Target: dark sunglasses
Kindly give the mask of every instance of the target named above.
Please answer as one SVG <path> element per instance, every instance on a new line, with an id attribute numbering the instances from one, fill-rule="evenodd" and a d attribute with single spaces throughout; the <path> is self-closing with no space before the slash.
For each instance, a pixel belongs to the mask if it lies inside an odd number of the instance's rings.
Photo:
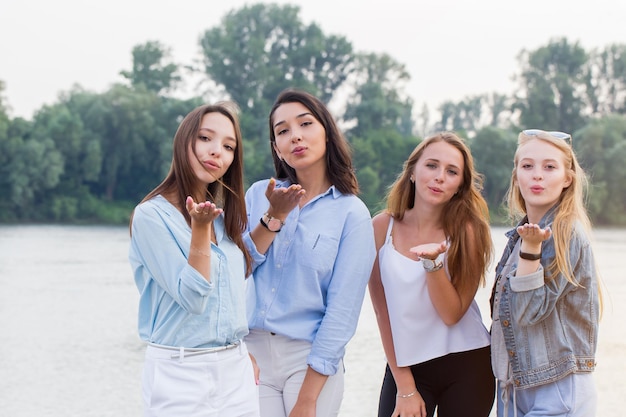
<path id="1" fill-rule="evenodd" d="M 558 131 L 545 131 L 538 129 L 528 129 L 521 132 L 528 136 L 538 136 L 542 134 L 546 134 L 554 137 L 560 139 L 565 140 L 568 144 L 572 145 L 572 138 L 570 134 L 564 132 Z"/>

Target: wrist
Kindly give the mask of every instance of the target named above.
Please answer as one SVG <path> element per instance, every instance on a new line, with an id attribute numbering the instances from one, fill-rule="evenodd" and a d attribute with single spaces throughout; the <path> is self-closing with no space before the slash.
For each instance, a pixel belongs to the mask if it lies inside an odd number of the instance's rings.
<path id="1" fill-rule="evenodd" d="M 418 393 L 418 391 L 417 389 L 413 390 L 413 391 L 402 394 L 399 391 L 396 395 L 397 398 L 408 398 L 412 397 Z"/>
<path id="2" fill-rule="evenodd" d="M 260 219 L 260 224 L 270 231 L 275 233 L 279 232 L 285 224 L 283 220 L 272 216 L 266 211 Z"/>
<path id="3" fill-rule="evenodd" d="M 443 267 L 444 263 L 443 264 L 444 255 L 445 254 L 441 253 L 434 259 L 422 258 L 422 263 L 423 267 L 426 272 L 433 272 L 437 271 Z"/>

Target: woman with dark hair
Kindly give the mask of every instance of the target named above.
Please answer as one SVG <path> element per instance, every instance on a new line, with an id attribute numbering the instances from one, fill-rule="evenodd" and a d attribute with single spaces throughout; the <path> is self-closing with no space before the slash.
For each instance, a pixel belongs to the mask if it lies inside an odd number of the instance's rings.
<path id="1" fill-rule="evenodd" d="M 277 177 L 257 182 L 245 193 L 249 219 L 249 233 L 243 236 L 253 257 L 254 287 L 250 285 L 249 320 L 250 332 L 246 341 L 260 368 L 260 393 L 261 415 L 268 417 L 316 415 L 322 417 L 337 416 L 343 395 L 343 359 L 346 345 L 355 332 L 374 256 L 374 239 L 369 210 L 357 196 L 358 184 L 352 165 L 350 148 L 326 106 L 311 94 L 297 90 L 285 90 L 278 96 L 269 116 L 270 144 Z"/>
<path id="2" fill-rule="evenodd" d="M 235 107 L 230 103 L 199 106 L 188 114 L 181 123 L 174 137 L 172 163 L 166 178 L 139 203 L 130 222 L 131 236 L 129 258 L 140 295 L 138 324 L 140 337 L 147 342 L 143 375 L 143 396 L 144 416 L 259 416 L 255 370 L 242 338 L 248 333 L 245 312 L 245 279 L 251 269 L 251 258 L 241 238 L 247 223 L 243 183 L 243 160 L 242 139 Z"/>
<path id="3" fill-rule="evenodd" d="M 495 393 L 495 379 L 491 371 L 490 352 L 490 338 L 474 298 L 479 286 L 485 282 L 485 274 L 492 256 L 492 246 L 487 205 L 480 193 L 482 179 L 474 169 L 472 154 L 460 137 L 450 132 L 441 132 L 422 141 L 409 156 L 400 175 L 390 188 L 387 198 L 387 209 L 373 218 L 378 253 L 369 284 L 369 288 L 387 360 L 387 365 L 380 396 L 378 417 L 433 416 L 436 409 L 438 417 L 487 417 L 492 407 Z"/>

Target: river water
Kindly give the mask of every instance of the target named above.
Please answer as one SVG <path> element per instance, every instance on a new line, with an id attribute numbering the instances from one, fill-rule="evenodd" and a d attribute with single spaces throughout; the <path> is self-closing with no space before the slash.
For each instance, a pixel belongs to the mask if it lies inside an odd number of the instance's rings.
<path id="1" fill-rule="evenodd" d="M 106 417 L 137 416 L 141 415 L 140 384 L 144 345 L 137 336 L 136 325 L 137 294 L 127 259 L 128 229 L 124 227 L 30 225 L 26 226 L 0 226 L 0 416 L 21 417 L 42 416 L 57 417 L 80 416 Z M 626 327 L 623 322 L 626 312 L 626 230 L 598 229 L 594 231 L 594 249 L 605 286 L 605 312 L 601 323 L 597 370 L 595 376 L 599 397 L 598 417 L 622 417 L 626 369 Z M 385 361 L 370 301 L 366 295 L 357 333 L 348 346 L 346 356 L 346 385 L 341 417 L 374 417 Z M 489 326 L 488 297 L 494 274 L 491 270 L 487 287 L 479 291 L 477 298 L 485 323 Z M 505 243 L 503 228 L 493 228 L 497 259 Z"/>

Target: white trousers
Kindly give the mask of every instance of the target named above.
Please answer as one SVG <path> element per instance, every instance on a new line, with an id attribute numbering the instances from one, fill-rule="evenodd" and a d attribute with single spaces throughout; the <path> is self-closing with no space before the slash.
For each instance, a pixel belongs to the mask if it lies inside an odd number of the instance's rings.
<path id="1" fill-rule="evenodd" d="M 258 390 L 251 361 L 245 343 L 231 349 L 199 354 L 193 351 L 184 351 L 182 357 L 179 351 L 148 345 L 146 349 L 142 389 L 144 417 L 259 417 Z"/>
<path id="2" fill-rule="evenodd" d="M 274 335 L 266 331 L 252 330 L 245 340 L 249 349 L 255 358 L 260 369 L 259 398 L 262 417 L 287 417 L 295 405 L 299 392 L 308 368 L 307 358 L 311 350 L 311 343 L 306 341 L 290 339 L 280 335 Z M 344 391 L 344 370 L 342 362 L 336 374 L 328 378 L 318 398 L 316 405 L 316 417 L 330 417 L 338 415 Z"/>

